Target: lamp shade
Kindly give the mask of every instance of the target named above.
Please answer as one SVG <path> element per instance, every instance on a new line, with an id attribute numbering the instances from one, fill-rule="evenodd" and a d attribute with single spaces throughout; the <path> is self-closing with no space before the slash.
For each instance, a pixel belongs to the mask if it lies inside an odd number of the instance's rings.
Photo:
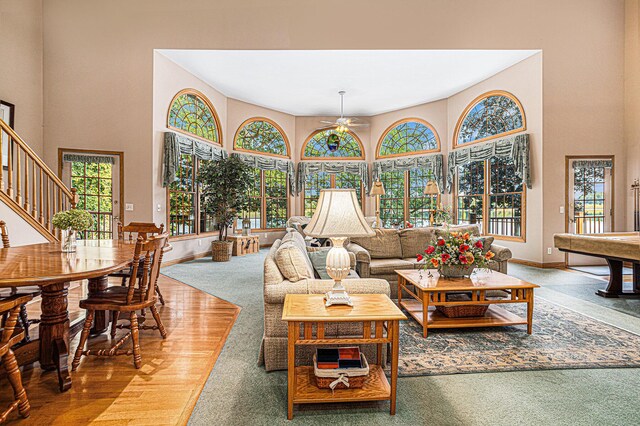
<path id="1" fill-rule="evenodd" d="M 440 189 L 438 183 L 433 180 L 429 180 L 426 185 L 423 193 L 426 195 L 437 195 L 440 193 Z"/>
<path id="2" fill-rule="evenodd" d="M 360 207 L 358 198 L 354 189 L 326 189 L 321 191 L 316 209 L 309 223 L 305 229 L 305 234 L 314 237 L 343 237 L 374 236 L 375 232 L 367 223 Z"/>
<path id="3" fill-rule="evenodd" d="M 385 195 L 385 191 L 383 183 L 380 181 L 375 181 L 372 187 L 369 195 L 372 196 L 381 195 Z"/>

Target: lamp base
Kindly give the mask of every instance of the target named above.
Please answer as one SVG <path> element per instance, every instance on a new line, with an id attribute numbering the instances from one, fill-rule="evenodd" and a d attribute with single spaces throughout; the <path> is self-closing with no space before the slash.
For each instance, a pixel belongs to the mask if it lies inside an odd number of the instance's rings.
<path id="1" fill-rule="evenodd" d="M 343 290 L 341 291 L 335 291 L 331 290 L 325 294 L 325 306 L 328 307 L 334 305 L 344 305 L 353 306 L 352 300 L 348 294 Z"/>

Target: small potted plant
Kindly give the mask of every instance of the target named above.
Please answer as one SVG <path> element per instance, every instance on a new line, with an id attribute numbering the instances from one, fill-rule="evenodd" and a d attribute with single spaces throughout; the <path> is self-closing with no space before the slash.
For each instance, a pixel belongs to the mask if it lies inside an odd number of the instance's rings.
<path id="1" fill-rule="evenodd" d="M 470 275 L 475 268 L 488 268 L 489 261 L 496 255 L 489 250 L 485 254 L 483 243 L 480 239 L 472 238 L 468 232 L 463 233 L 457 232 L 450 232 L 445 238 L 439 237 L 434 245 L 428 246 L 425 250 L 424 255 L 418 253 L 417 257 L 418 261 L 425 260 L 424 269 L 437 268 L 443 277 L 454 278 L 461 278 Z"/>
<path id="2" fill-rule="evenodd" d="M 62 252 L 76 252 L 76 246 L 77 232 L 89 230 L 93 225 L 93 218 L 88 211 L 79 209 L 71 209 L 71 210 L 59 212 L 54 215 L 52 219 L 52 223 L 54 227 L 61 230 L 62 236 Z"/>
<path id="3" fill-rule="evenodd" d="M 226 240 L 228 228 L 234 225 L 239 213 L 247 210 L 250 201 L 249 192 L 254 183 L 254 176 L 250 168 L 237 157 L 232 156 L 221 160 L 204 162 L 201 166 L 198 175 L 198 181 L 202 186 L 201 192 L 203 196 L 203 208 L 214 216 L 218 232 L 218 240 L 212 242 L 212 261 L 227 261 L 231 259 L 232 243 Z"/>

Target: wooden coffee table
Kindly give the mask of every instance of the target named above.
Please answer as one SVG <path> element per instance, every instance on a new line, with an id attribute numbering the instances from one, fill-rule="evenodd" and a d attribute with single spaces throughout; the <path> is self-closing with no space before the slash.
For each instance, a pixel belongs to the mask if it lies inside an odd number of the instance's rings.
<path id="1" fill-rule="evenodd" d="M 469 278 L 442 278 L 436 270 L 432 271 L 432 278 L 428 278 L 428 272 L 423 270 L 421 279 L 419 270 L 397 270 L 398 278 L 398 305 L 406 310 L 423 328 L 423 337 L 427 337 L 428 329 L 441 328 L 460 328 L 501 326 L 527 324 L 527 333 L 532 334 L 532 319 L 533 313 L 534 289 L 540 286 L 497 272 L 480 272 Z M 449 318 L 435 310 L 435 306 L 454 306 L 457 305 L 490 305 L 484 316 L 475 317 Z M 507 303 L 527 303 L 527 319 L 520 317 L 498 306 Z M 448 293 L 464 293 L 469 295 L 472 300 L 464 301 L 447 301 L 446 297 Z M 502 290 L 510 292 L 510 296 L 506 298 L 488 298 L 487 291 Z M 402 298 L 403 290 L 411 296 L 407 301 Z"/>

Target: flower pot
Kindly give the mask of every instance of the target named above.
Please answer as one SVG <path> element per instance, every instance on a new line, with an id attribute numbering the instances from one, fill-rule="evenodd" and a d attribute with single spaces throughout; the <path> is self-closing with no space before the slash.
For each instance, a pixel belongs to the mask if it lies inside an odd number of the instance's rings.
<path id="1" fill-rule="evenodd" d="M 76 242 L 77 238 L 77 231 L 70 229 L 62 229 L 61 232 L 62 252 L 75 252 L 77 246 Z"/>
<path id="2" fill-rule="evenodd" d="M 211 245 L 212 245 L 212 261 L 223 262 L 231 260 L 233 243 L 229 241 L 212 241 Z"/>
<path id="3" fill-rule="evenodd" d="M 456 264 L 452 265 L 441 265 L 439 269 L 440 275 L 447 278 L 462 278 L 471 275 L 476 267 L 476 265 L 469 265 Z"/>

